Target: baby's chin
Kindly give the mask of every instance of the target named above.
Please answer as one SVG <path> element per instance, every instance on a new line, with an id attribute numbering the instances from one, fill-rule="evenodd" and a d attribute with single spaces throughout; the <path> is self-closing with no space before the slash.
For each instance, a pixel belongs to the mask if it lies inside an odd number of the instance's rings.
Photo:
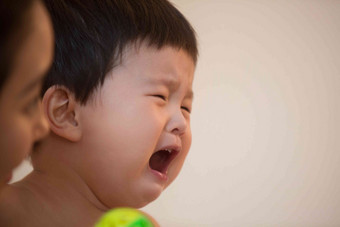
<path id="1" fill-rule="evenodd" d="M 163 191 L 174 181 L 176 177 L 173 177 L 171 180 L 171 177 L 165 185 L 157 184 L 159 183 L 149 184 L 144 187 L 143 193 L 141 193 L 139 197 L 134 200 L 131 200 L 129 204 L 126 206 L 132 207 L 138 209 L 143 207 L 147 205 L 155 200 L 159 197 L 160 197 Z"/>
<path id="2" fill-rule="evenodd" d="M 146 190 L 138 196 L 136 196 L 136 198 L 129 201 L 130 204 L 127 206 L 132 207 L 138 209 L 143 207 L 147 205 L 157 199 L 161 194 L 165 188 L 166 187 L 162 187 L 159 185 L 153 185 L 153 187 L 151 187 Z"/>
<path id="3" fill-rule="evenodd" d="M 137 209 L 141 208 L 147 205 L 156 199 L 160 196 L 164 189 L 164 185 L 163 187 L 159 185 L 155 184 L 153 185 L 149 185 L 137 186 L 128 192 L 130 193 L 123 193 L 125 194 L 120 196 L 114 195 L 115 196 L 107 195 L 106 198 L 102 198 L 106 202 L 102 201 L 108 209 L 112 209 L 118 207 L 129 207 Z"/>

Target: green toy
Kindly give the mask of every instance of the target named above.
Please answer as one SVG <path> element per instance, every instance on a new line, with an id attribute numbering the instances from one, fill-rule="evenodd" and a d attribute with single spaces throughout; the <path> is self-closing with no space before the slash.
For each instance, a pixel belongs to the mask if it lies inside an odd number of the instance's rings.
<path id="1" fill-rule="evenodd" d="M 116 208 L 104 214 L 96 224 L 95 227 L 154 227 L 154 226 L 150 220 L 144 215 L 142 213 L 135 209 L 129 208 Z"/>

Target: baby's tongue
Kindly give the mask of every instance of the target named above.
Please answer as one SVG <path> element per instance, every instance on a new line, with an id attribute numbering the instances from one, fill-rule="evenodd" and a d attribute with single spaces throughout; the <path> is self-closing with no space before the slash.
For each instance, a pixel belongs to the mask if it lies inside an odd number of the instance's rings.
<path id="1" fill-rule="evenodd" d="M 165 167 L 167 159 L 168 159 L 169 153 L 168 151 L 162 150 L 153 154 L 151 158 L 150 159 L 149 164 L 151 168 L 151 169 L 156 170 L 160 172 L 162 172 L 164 167 Z"/>

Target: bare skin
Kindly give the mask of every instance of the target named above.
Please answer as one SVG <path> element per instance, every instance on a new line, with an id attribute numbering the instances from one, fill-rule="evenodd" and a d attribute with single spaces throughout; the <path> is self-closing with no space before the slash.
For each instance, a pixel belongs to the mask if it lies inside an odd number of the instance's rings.
<path id="1" fill-rule="evenodd" d="M 47 72 L 52 61 L 53 55 L 53 35 L 52 26 L 47 11 L 39 1 L 35 1 L 31 7 L 31 9 L 27 9 L 28 18 L 25 19 L 30 29 L 25 36 L 17 51 L 13 60 L 12 68 L 8 77 L 0 91 L 0 187 L 0 191 L 8 183 L 11 178 L 13 169 L 19 165 L 24 159 L 28 157 L 35 142 L 46 136 L 49 130 L 48 124 L 41 111 L 40 92 L 45 73 Z"/>

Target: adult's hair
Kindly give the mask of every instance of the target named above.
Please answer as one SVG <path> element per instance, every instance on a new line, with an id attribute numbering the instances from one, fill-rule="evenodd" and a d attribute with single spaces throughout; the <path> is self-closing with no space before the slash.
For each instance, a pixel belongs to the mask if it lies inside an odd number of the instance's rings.
<path id="1" fill-rule="evenodd" d="M 0 3 L 0 90 L 1 90 L 12 71 L 15 58 L 18 51 L 21 47 L 24 40 L 28 33 L 30 32 L 32 24 L 32 8 L 34 0 L 1 0 Z"/>
<path id="2" fill-rule="evenodd" d="M 149 45 L 159 49 L 165 46 L 170 46 L 180 49 L 184 49 L 192 58 L 195 64 L 198 56 L 197 44 L 194 30 L 182 14 L 170 3 L 166 0 L 44 0 L 45 3 L 50 13 L 54 27 L 56 44 L 55 49 L 55 58 L 52 67 L 45 80 L 42 92 L 43 93 L 50 87 L 54 85 L 62 85 L 66 87 L 75 94 L 76 99 L 84 105 L 89 97 L 98 86 L 103 84 L 105 78 L 108 72 L 120 63 L 123 52 L 128 45 L 142 41 L 146 41 Z"/>

